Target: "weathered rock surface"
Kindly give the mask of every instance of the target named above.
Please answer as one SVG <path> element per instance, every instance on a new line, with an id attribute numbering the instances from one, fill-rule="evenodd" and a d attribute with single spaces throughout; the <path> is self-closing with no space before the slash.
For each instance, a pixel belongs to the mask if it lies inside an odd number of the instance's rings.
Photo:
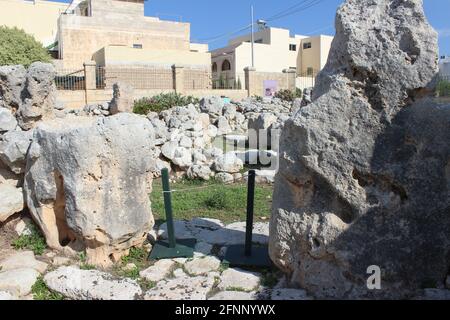
<path id="1" fill-rule="evenodd" d="M 256 300 L 256 294 L 253 292 L 232 291 L 231 291 L 222 291 L 208 298 L 208 300 L 224 300 L 237 301 Z"/>
<path id="2" fill-rule="evenodd" d="M 96 270 L 82 270 L 72 266 L 67 267 L 61 267 L 49 273 L 44 276 L 44 281 L 50 289 L 59 293 L 70 299 L 81 300 L 133 300 L 138 298 L 142 293 L 141 289 L 136 281 L 127 278 L 117 280 L 112 278 L 110 274 Z"/>
<path id="3" fill-rule="evenodd" d="M 0 66 L 0 107 L 10 109 L 14 113 L 18 110 L 22 103 L 22 92 L 24 88 L 26 80 L 26 69 L 21 65 L 14 66 Z"/>
<path id="4" fill-rule="evenodd" d="M 24 200 L 22 188 L 17 188 L 8 184 L 0 184 L 0 222 L 6 221 L 9 217 L 18 212 L 22 211 L 24 207 Z"/>
<path id="5" fill-rule="evenodd" d="M 10 131 L 4 134 L 0 138 L 0 159 L 4 164 L 8 166 L 10 170 L 17 174 L 21 174 L 25 172 L 26 162 L 26 156 L 33 137 L 33 130 L 27 131 Z"/>
<path id="6" fill-rule="evenodd" d="M 229 289 L 237 290 L 237 289 L 245 291 L 252 291 L 258 288 L 260 283 L 260 279 L 261 275 L 259 273 L 253 272 L 248 271 L 236 268 L 229 268 L 223 272 L 220 278 L 219 289 L 224 290 L 231 290 Z"/>
<path id="7" fill-rule="evenodd" d="M 39 261 L 35 259 L 34 253 L 31 251 L 22 251 L 24 252 L 19 252 L 12 255 L 0 261 L 0 270 L 3 271 L 19 269 L 24 268 L 29 269 L 33 269 L 37 271 L 42 274 L 46 271 L 48 265 L 44 262 Z"/>
<path id="8" fill-rule="evenodd" d="M 134 104 L 134 89 L 129 85 L 125 83 L 115 83 L 113 86 L 113 98 L 110 104 L 109 109 L 109 113 L 113 115 L 122 112 L 132 113 Z"/>
<path id="9" fill-rule="evenodd" d="M 209 274 L 208 276 L 196 276 L 198 277 L 182 276 L 168 280 L 159 282 L 156 287 L 149 290 L 145 296 L 145 300 L 206 300 L 208 292 L 211 290 L 214 284 L 214 275 Z"/>
<path id="10" fill-rule="evenodd" d="M 16 296 L 20 297 L 28 295 L 31 291 L 32 287 L 40 275 L 39 272 L 34 269 L 30 268 L 21 268 L 19 269 L 15 269 L 4 271 L 0 271 L 0 291 L 7 291 Z"/>
<path id="11" fill-rule="evenodd" d="M 8 291 L 0 291 L 0 301 L 17 300 L 18 298 L 14 295 Z"/>
<path id="12" fill-rule="evenodd" d="M 48 245 L 54 249 L 71 251 L 86 248 L 88 264 L 108 265 L 112 260 L 116 260 L 131 247 L 142 244 L 145 239 L 145 235 L 152 227 L 154 222 L 152 217 L 148 195 L 151 184 L 150 170 L 154 161 L 149 155 L 153 146 L 154 134 L 149 122 L 143 117 L 125 113 L 121 113 L 115 116 L 97 119 L 77 117 L 76 121 L 58 120 L 43 122 L 35 129 L 35 139 L 28 154 L 24 189 L 29 209 L 34 219 L 42 229 Z"/>
<path id="13" fill-rule="evenodd" d="M 26 76 L 26 80 L 24 90 L 21 94 L 22 101 L 17 113 L 17 119 L 20 126 L 23 130 L 28 130 L 34 127 L 38 121 L 53 118 L 54 116 L 54 108 L 56 101 L 56 87 L 54 81 L 56 74 L 54 66 L 48 63 L 35 62 L 29 66 Z"/>
<path id="14" fill-rule="evenodd" d="M 427 23 L 420 0 L 399 1 L 393 0 L 378 0 L 368 1 L 347 0 L 338 11 L 336 25 L 337 31 L 326 67 L 320 74 L 314 92 L 313 103 L 300 109 L 296 115 L 285 123 L 280 146 L 280 168 L 276 177 L 270 235 L 270 254 L 273 261 L 289 276 L 290 281 L 318 297 L 344 298 L 361 297 L 403 298 L 429 281 L 443 283 L 450 267 L 450 218 L 449 177 L 450 106 L 441 106 L 425 96 L 431 91 L 437 68 L 437 34 Z M 382 290 L 368 290 L 366 284 L 368 276 L 367 268 L 372 265 L 378 265 L 382 271 Z"/>
<path id="15" fill-rule="evenodd" d="M 170 259 L 164 259 L 157 261 L 154 265 L 140 272 L 140 277 L 145 279 L 149 281 L 157 282 L 167 277 L 176 265 L 176 262 Z"/>
<path id="16" fill-rule="evenodd" d="M 220 260 L 217 258 L 212 256 L 208 256 L 206 257 L 195 258 L 191 261 L 188 261 L 185 265 L 185 270 L 191 275 L 200 275 L 205 274 L 209 272 L 218 270 L 220 266 Z"/>
<path id="17" fill-rule="evenodd" d="M 17 121 L 13 114 L 12 114 L 11 110 L 6 108 L 0 107 L 0 133 L 7 131 L 14 130 L 17 126 Z"/>

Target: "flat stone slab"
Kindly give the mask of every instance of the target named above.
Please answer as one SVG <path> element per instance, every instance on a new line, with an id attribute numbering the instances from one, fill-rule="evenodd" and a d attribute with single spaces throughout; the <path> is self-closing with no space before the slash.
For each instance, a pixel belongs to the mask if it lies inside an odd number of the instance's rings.
<path id="1" fill-rule="evenodd" d="M 42 262 L 35 259 L 35 254 L 31 251 L 25 251 L 21 252 L 18 252 L 0 261 L 0 270 L 2 271 L 13 270 L 23 268 L 29 268 L 34 269 L 40 273 L 43 274 L 46 270 L 48 266 L 47 263 Z"/>
<path id="2" fill-rule="evenodd" d="M 145 279 L 149 281 L 157 282 L 167 277 L 175 266 L 176 262 L 170 259 L 161 259 L 163 260 L 158 260 L 154 265 L 140 272 L 140 277 Z"/>
<path id="3" fill-rule="evenodd" d="M 214 275 L 191 277 L 186 275 L 165 281 L 160 281 L 155 288 L 150 289 L 146 294 L 144 298 L 146 300 L 206 300 L 208 292 L 211 290 L 214 284 Z"/>
<path id="4" fill-rule="evenodd" d="M 223 272 L 220 278 L 219 289 L 224 290 L 233 290 L 240 289 L 238 290 L 251 291 L 255 290 L 259 287 L 261 274 L 257 273 L 248 271 L 236 268 L 229 268 Z"/>
<path id="5" fill-rule="evenodd" d="M 82 270 L 74 266 L 61 267 L 51 272 L 44 276 L 44 280 L 47 286 L 52 290 L 60 293 L 68 298 L 78 300 L 133 300 L 139 298 L 142 294 L 142 290 L 136 281 L 129 279 L 114 279 L 110 274 L 96 270 Z"/>
<path id="6" fill-rule="evenodd" d="M 209 298 L 208 300 L 228 300 L 237 301 L 242 300 L 240 301 L 251 300 L 256 300 L 256 296 L 255 292 L 251 292 L 231 291 L 222 291 L 218 293 Z"/>
<path id="7" fill-rule="evenodd" d="M 14 295 L 20 297 L 25 296 L 31 293 L 32 287 L 37 280 L 39 276 L 39 272 L 34 269 L 30 268 L 20 268 L 22 269 L 17 269 L 0 272 L 0 291 L 7 291 Z"/>
<path id="8" fill-rule="evenodd" d="M 298 289 L 282 288 L 278 288 L 280 289 L 276 289 L 272 290 L 271 299 L 272 300 L 312 300 L 312 298 L 308 296 L 305 290 Z"/>
<path id="9" fill-rule="evenodd" d="M 11 216 L 16 213 L 22 211 L 24 207 L 24 200 L 22 188 L 17 188 L 9 184 L 0 184 L 0 195 L 1 193 L 0 202 L 0 222 L 4 222 Z"/>
<path id="10" fill-rule="evenodd" d="M 12 300 L 16 300 L 19 298 L 17 297 L 11 293 L 7 291 L 0 291 L 0 301 Z"/>
<path id="11" fill-rule="evenodd" d="M 198 242 L 195 247 L 194 250 L 194 257 L 201 257 L 206 255 L 210 255 L 213 247 L 211 244 L 204 242 Z"/>
<path id="12" fill-rule="evenodd" d="M 184 267 L 186 272 L 191 275 L 200 275 L 205 274 L 209 272 L 215 271 L 219 269 L 221 263 L 219 259 L 213 256 L 208 256 L 206 257 L 194 258 L 194 259 L 185 263 Z"/>

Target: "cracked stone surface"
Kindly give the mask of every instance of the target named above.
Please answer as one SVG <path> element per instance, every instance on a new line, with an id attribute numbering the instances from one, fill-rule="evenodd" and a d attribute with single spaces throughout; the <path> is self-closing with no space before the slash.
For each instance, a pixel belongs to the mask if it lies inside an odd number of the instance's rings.
<path id="1" fill-rule="evenodd" d="M 47 286 L 52 290 L 62 294 L 70 299 L 83 300 L 132 300 L 137 299 L 143 293 L 136 281 L 127 278 L 119 279 L 115 279 L 108 273 L 96 270 L 82 270 L 73 266 L 68 267 L 61 267 L 45 275 L 44 280 Z"/>

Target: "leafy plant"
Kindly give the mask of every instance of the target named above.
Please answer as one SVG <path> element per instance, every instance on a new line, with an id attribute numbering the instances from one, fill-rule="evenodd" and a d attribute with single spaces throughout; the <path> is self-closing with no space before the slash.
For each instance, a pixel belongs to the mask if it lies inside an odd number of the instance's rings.
<path id="1" fill-rule="evenodd" d="M 191 96 L 184 96 L 180 94 L 176 93 L 164 93 L 148 98 L 142 98 L 135 101 L 133 111 L 134 113 L 146 115 L 150 112 L 160 112 L 171 108 L 177 106 L 184 106 L 193 103 L 197 103 L 200 101 L 196 98 Z"/>
<path id="2" fill-rule="evenodd" d="M 302 93 L 300 89 L 297 88 L 295 91 L 289 90 L 288 89 L 282 90 L 278 90 L 280 91 L 276 92 L 275 97 L 280 99 L 284 101 L 288 101 L 291 102 L 295 100 L 296 98 L 300 98 L 302 97 Z"/>
<path id="3" fill-rule="evenodd" d="M 27 68 L 31 63 L 39 61 L 44 62 L 50 62 L 51 58 L 47 50 L 43 46 L 42 44 L 36 41 L 34 37 L 17 28 L 11 28 L 4 26 L 0 26 L 0 65 L 23 65 Z"/>
<path id="4" fill-rule="evenodd" d="M 208 196 L 205 200 L 205 206 L 211 209 L 226 209 L 230 207 L 231 207 L 231 200 L 226 193 L 222 192 L 219 190 L 220 191 L 216 191 Z"/>
<path id="5" fill-rule="evenodd" d="M 36 226 L 32 225 L 30 227 L 31 233 L 26 235 L 22 235 L 20 236 L 12 242 L 12 246 L 17 250 L 25 249 L 32 250 L 35 255 L 42 255 L 46 247 L 46 242 L 44 238 Z"/>
<path id="6" fill-rule="evenodd" d="M 31 291 L 33 295 L 33 299 L 36 300 L 63 300 L 64 298 L 65 297 L 61 294 L 53 291 L 48 288 L 44 281 L 42 276 L 40 276 L 32 287 Z"/>
<path id="7" fill-rule="evenodd" d="M 263 102 L 263 97 L 255 95 L 252 97 L 258 102 Z"/>

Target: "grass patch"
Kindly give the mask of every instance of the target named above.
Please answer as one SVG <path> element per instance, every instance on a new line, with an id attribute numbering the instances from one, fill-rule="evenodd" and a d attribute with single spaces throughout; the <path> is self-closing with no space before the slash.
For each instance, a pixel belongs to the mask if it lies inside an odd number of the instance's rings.
<path id="1" fill-rule="evenodd" d="M 131 263 L 135 264 L 138 269 L 140 269 L 147 265 L 148 261 L 147 262 L 148 252 L 143 248 L 132 247 L 128 255 L 123 257 L 122 258 L 121 260 L 124 265 Z"/>
<path id="2" fill-rule="evenodd" d="M 172 203 L 174 219 L 183 220 L 190 220 L 196 217 L 215 218 L 227 223 L 246 220 L 247 183 L 223 184 L 217 181 L 182 180 L 170 186 L 177 191 L 172 193 Z M 255 192 L 255 221 L 263 217 L 268 218 L 270 214 L 273 187 L 270 185 L 257 185 Z M 158 179 L 153 182 L 153 190 L 151 195 L 152 207 L 153 213 L 158 224 L 162 223 L 165 219 L 164 203 L 161 180 Z M 199 187 L 204 187 L 206 188 L 195 189 Z"/>
<path id="3" fill-rule="evenodd" d="M 53 291 L 48 288 L 44 281 L 42 276 L 40 276 L 32 287 L 32 292 L 34 301 L 35 300 L 64 300 L 64 296 L 61 294 Z"/>
<path id="4" fill-rule="evenodd" d="M 143 291 L 146 291 L 152 289 L 152 288 L 156 287 L 156 282 L 140 278 L 137 281 Z"/>
<path id="5" fill-rule="evenodd" d="M 29 235 L 22 235 L 20 236 L 12 242 L 12 246 L 17 250 L 25 249 L 33 251 L 35 255 L 42 255 L 47 246 L 46 247 L 46 242 L 43 236 L 35 225 L 30 226 L 31 234 Z"/>

